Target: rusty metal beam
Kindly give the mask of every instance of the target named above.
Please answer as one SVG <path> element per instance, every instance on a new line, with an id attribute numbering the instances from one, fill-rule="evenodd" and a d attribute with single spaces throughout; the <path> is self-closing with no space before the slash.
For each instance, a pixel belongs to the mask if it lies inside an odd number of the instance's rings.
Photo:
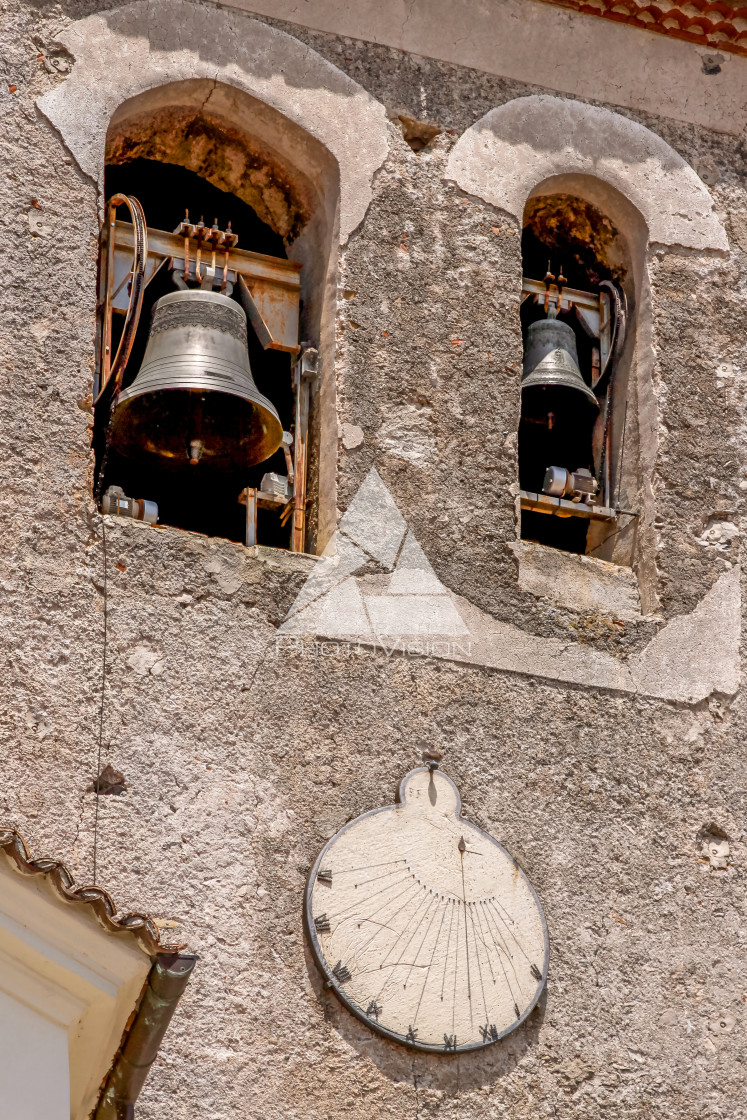
<path id="1" fill-rule="evenodd" d="M 238 293 L 263 347 L 296 354 L 299 350 L 300 263 L 234 248 L 216 248 L 216 261 L 225 278 L 238 285 Z M 183 265 L 195 262 L 198 249 L 197 240 L 177 234 L 149 228 L 147 232 L 149 257 L 153 270 L 147 281 L 167 258 Z M 122 310 L 127 306 L 127 293 L 121 282 L 127 277 L 135 239 L 132 223 L 116 221 L 113 232 L 114 280 L 116 295 L 112 302 L 115 309 Z M 201 251 L 212 256 L 212 249 L 203 241 Z"/>
<path id="2" fill-rule="evenodd" d="M 572 501 L 543 494 L 539 494 L 522 490 L 520 493 L 521 509 L 564 517 L 574 516 L 590 520 L 615 521 L 617 517 L 617 511 L 608 507 L 576 503 Z"/>
<path id="3" fill-rule="evenodd" d="M 300 291 L 300 277 L 301 265 L 295 262 L 236 248 L 228 249 L 229 268 L 249 278 L 281 285 L 295 291 Z M 148 227 L 148 249 L 150 254 L 182 261 L 185 259 L 184 238 L 178 234 L 174 234 Z M 132 251 L 135 242 L 132 223 L 117 221 L 114 246 Z M 220 248 L 216 254 L 222 259 L 225 254 Z"/>

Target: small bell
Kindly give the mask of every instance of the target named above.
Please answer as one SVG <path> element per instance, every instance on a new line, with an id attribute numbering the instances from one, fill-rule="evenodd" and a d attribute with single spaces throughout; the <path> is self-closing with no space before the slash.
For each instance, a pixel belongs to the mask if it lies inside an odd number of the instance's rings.
<path id="1" fill-rule="evenodd" d="M 584 380 L 579 367 L 575 333 L 570 326 L 554 318 L 549 318 L 531 323 L 528 328 L 524 352 L 523 373 L 521 387 L 523 393 L 530 390 L 564 388 L 582 393 L 595 408 L 599 410 L 599 403 L 594 393 Z"/>
<path id="2" fill-rule="evenodd" d="M 125 457 L 149 461 L 154 466 L 176 470 L 195 469 L 237 474 L 267 459 L 281 446 L 283 431 L 274 405 L 256 389 L 249 364 L 246 315 L 240 304 L 224 295 L 202 289 L 172 292 L 156 301 L 148 342 L 141 367 L 133 383 L 118 398 L 111 423 L 111 445 Z"/>

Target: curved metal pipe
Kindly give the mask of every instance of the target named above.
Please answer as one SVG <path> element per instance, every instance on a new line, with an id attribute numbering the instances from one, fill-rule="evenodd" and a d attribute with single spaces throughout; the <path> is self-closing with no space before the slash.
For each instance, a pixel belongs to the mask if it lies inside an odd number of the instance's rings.
<path id="1" fill-rule="evenodd" d="M 176 953 L 172 954 L 159 954 L 149 974 L 135 1017 L 111 1069 L 97 1107 L 92 1120 L 133 1120 L 135 1103 L 156 1056 L 167 1028 L 197 960 L 195 954 Z"/>

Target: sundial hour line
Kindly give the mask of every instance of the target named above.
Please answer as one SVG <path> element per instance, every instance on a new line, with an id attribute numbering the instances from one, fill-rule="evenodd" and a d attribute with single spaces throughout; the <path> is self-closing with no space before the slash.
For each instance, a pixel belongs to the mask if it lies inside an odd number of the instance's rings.
<path id="1" fill-rule="evenodd" d="M 487 1003 L 483 979 L 479 948 L 476 935 L 474 916 L 474 907 L 470 907 L 468 912 L 472 929 L 474 943 L 478 969 L 478 973 L 482 994 L 485 1012 L 486 1022 L 490 1016 L 488 1016 Z"/>
<path id="2" fill-rule="evenodd" d="M 502 917 L 501 919 L 507 931 L 516 944 L 519 950 L 525 957 L 529 963 L 531 963 L 522 946 L 515 934 L 513 929 L 509 928 L 509 923 L 512 927 L 515 924 L 509 915 L 509 921 Z M 505 909 L 494 895 L 489 900 L 496 912 L 502 910 L 506 913 Z"/>
<path id="3" fill-rule="evenodd" d="M 508 951 L 508 947 L 506 944 L 506 951 L 508 956 L 511 963 L 511 967 L 515 977 L 521 991 L 521 984 L 519 978 L 514 962 L 514 958 L 513 954 Z M 517 944 L 523 955 L 527 960 L 526 954 L 522 948 L 517 941 Z M 495 914 L 495 909 L 493 906 L 493 910 Z"/>
<path id="4" fill-rule="evenodd" d="M 453 898 L 452 901 L 448 936 L 447 938 L 446 953 L 444 959 L 444 969 L 442 981 L 441 996 L 441 1001 L 443 1001 L 445 986 L 449 956 L 449 950 L 451 942 L 451 932 L 453 924 L 454 912 Z"/>
<path id="5" fill-rule="evenodd" d="M 475 913 L 480 927 L 481 939 L 486 949 L 486 953 L 492 980 L 495 985 L 495 976 L 493 970 L 491 956 L 489 952 L 483 929 L 480 908 L 478 905 L 475 909 Z"/>
<path id="6" fill-rule="evenodd" d="M 456 997 L 458 970 L 459 950 L 459 928 L 460 924 L 461 908 L 457 905 L 457 921 L 455 945 L 456 945 L 454 968 L 454 980 L 452 1010 L 452 1034 L 455 1030 Z"/>
<path id="7" fill-rule="evenodd" d="M 405 926 L 388 952 L 381 964 L 380 967 L 387 967 L 386 963 L 390 955 L 397 947 L 402 938 L 407 932 L 410 922 L 414 922 L 416 917 L 421 911 L 424 905 L 426 905 L 425 909 L 407 941 L 395 965 L 390 967 L 396 967 L 401 961 L 403 956 L 432 906 L 437 900 L 431 897 L 426 896 L 418 905 L 418 906 L 410 921 Z"/>
<path id="8" fill-rule="evenodd" d="M 499 928 L 495 920 L 495 916 L 490 907 L 486 905 L 484 911 L 487 926 L 493 938 L 496 949 L 498 959 L 505 972 L 503 958 L 504 954 L 507 959 L 514 976 L 519 989 L 523 997 L 523 991 L 515 965 L 513 956 L 510 952 L 506 944 Z"/>
<path id="9" fill-rule="evenodd" d="M 511 964 L 512 969 L 516 972 L 513 963 L 513 956 L 496 921 L 496 915 L 492 913 L 488 903 L 483 903 L 484 914 L 486 922 L 486 925 L 490 932 L 495 946 L 498 952 L 502 952 Z"/>
<path id="10" fill-rule="evenodd" d="M 362 955 L 379 934 L 386 928 L 390 928 L 388 925 L 410 902 L 417 895 L 417 890 L 392 914 L 387 917 L 385 922 L 383 919 L 383 914 L 377 929 L 369 940 L 363 946 L 360 951 Z M 412 885 L 399 894 L 393 901 L 400 897 L 408 891 L 412 891 Z M 368 921 L 373 921 L 373 917 L 362 919 Z"/>
<path id="11" fill-rule="evenodd" d="M 464 855 L 466 848 L 463 836 L 461 837 L 458 847 L 460 854 L 461 875 L 462 883 L 462 899 L 465 909 L 464 921 L 465 927 L 465 937 L 467 988 L 467 992 L 468 1000 L 471 1006 L 471 989 L 470 966 L 467 914 L 466 892 L 464 872 Z"/>
<path id="12" fill-rule="evenodd" d="M 343 910 L 335 914 L 329 916 L 331 920 L 340 918 L 349 913 L 358 909 L 360 906 L 367 905 L 370 901 L 391 888 L 400 883 L 393 883 L 387 885 L 372 893 L 362 900 L 357 900 Z M 414 877 L 411 875 L 407 875 L 404 880 L 400 880 L 400 882 L 406 882 Z M 408 885 L 417 886 L 417 883 L 408 883 Z"/>
<path id="13" fill-rule="evenodd" d="M 354 884 L 354 888 L 357 889 L 362 886 L 396 875 L 401 874 L 401 870 L 395 870 L 393 871 L 385 872 L 380 875 L 364 880 L 359 883 Z M 407 868 L 410 874 L 414 874 L 411 869 Z"/>
<path id="14" fill-rule="evenodd" d="M 379 927 L 378 932 L 385 928 L 391 928 L 390 923 L 413 902 L 418 898 L 421 889 L 417 883 L 409 883 L 396 895 L 383 904 L 383 909 L 377 910 L 372 915 L 361 916 L 361 922 L 376 922 Z M 388 908 L 404 896 L 404 901 L 392 912 L 388 912 Z"/>
<path id="15" fill-rule="evenodd" d="M 448 902 L 442 907 L 441 920 L 434 944 L 427 970 L 426 971 L 423 984 L 413 1020 L 413 1026 L 415 1025 L 424 994 L 429 978 L 432 965 L 435 958 L 436 949 L 439 943 L 446 913 L 449 908 Z"/>
<path id="16" fill-rule="evenodd" d="M 335 876 L 345 875 L 392 865 L 398 864 L 407 863 L 407 859 L 396 859 L 398 860 L 386 861 L 354 868 L 349 868 L 342 870 L 335 870 Z"/>
<path id="17" fill-rule="evenodd" d="M 404 983 L 404 987 L 406 988 L 412 971 L 416 964 L 420 953 L 436 918 L 439 912 L 438 898 L 436 900 L 437 905 L 430 922 L 428 926 L 418 949 L 416 953 L 409 971 Z"/>
<path id="18" fill-rule="evenodd" d="M 417 926 L 403 948 L 397 961 L 392 964 L 387 964 L 386 961 L 392 950 L 398 945 L 401 938 L 407 931 L 407 925 L 387 954 L 383 962 L 379 965 L 380 969 L 393 969 L 398 967 L 412 939 L 422 923 L 423 920 L 430 910 L 432 905 L 436 900 L 432 898 Z M 391 973 L 384 981 L 380 990 L 375 997 L 377 1001 L 392 978 Z M 422 907 L 422 902 L 418 908 L 417 914 Z"/>
<path id="19" fill-rule="evenodd" d="M 496 954 L 504 976 L 507 985 L 512 998 L 515 1003 L 515 998 L 511 984 L 503 962 L 502 955 L 496 944 L 497 953 Z"/>

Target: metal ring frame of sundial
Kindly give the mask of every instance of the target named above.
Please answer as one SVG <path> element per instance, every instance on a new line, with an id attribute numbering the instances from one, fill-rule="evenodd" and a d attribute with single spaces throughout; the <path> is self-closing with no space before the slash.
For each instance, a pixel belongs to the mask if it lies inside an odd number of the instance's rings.
<path id="1" fill-rule="evenodd" d="M 550 955 L 547 929 L 540 902 L 525 873 L 498 842 L 461 816 L 460 794 L 452 781 L 434 766 L 411 770 L 400 783 L 398 804 L 375 809 L 349 822 L 327 842 L 311 871 L 305 896 L 305 922 L 310 945 L 325 982 L 356 1017 L 389 1039 L 418 1050 L 439 1053 L 476 1051 L 505 1037 L 530 1015 L 544 988 Z"/>

